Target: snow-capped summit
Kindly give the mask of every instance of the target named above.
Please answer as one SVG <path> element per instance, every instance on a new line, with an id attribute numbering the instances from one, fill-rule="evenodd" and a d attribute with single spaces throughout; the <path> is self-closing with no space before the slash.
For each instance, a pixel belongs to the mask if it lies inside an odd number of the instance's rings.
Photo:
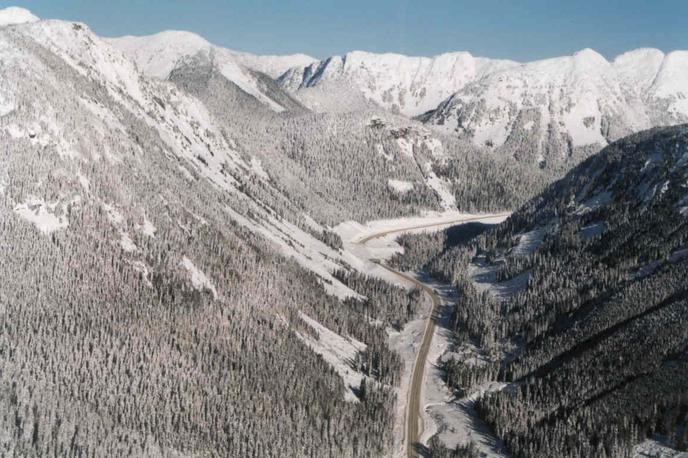
<path id="1" fill-rule="evenodd" d="M 599 66 L 603 67 L 609 65 L 609 63 L 606 58 L 596 51 L 590 48 L 585 48 L 578 51 L 573 54 L 574 58 L 579 65 Z"/>
<path id="2" fill-rule="evenodd" d="M 40 19 L 28 10 L 20 7 L 8 7 L 0 10 L 0 27 L 4 26 L 20 24 L 39 21 Z"/>
<path id="3" fill-rule="evenodd" d="M 471 140 L 474 144 L 494 148 L 503 147 L 511 153 L 543 163 L 565 159 L 579 152 L 591 152 L 625 135 L 655 126 L 675 124 L 688 121 L 688 53 L 678 51 L 665 55 L 659 50 L 645 49 L 628 52 L 610 62 L 592 49 L 584 49 L 570 56 L 541 60 L 493 72 L 464 86 L 432 112 L 422 117 L 424 121 L 447 133 Z"/>
<path id="4" fill-rule="evenodd" d="M 247 68 L 266 74 L 272 78 L 276 78 L 292 67 L 309 65 L 317 60 L 305 54 L 281 55 L 258 55 L 236 51 L 214 45 L 209 42 L 204 38 L 194 33 L 186 31 L 164 31 L 150 36 L 127 36 L 107 39 L 114 45 L 131 55 L 145 73 L 158 78 L 165 78 L 173 68 L 177 60 L 201 51 L 208 51 L 212 49 L 239 64 Z"/>
<path id="5" fill-rule="evenodd" d="M 393 53 L 377 54 L 360 51 L 354 51 L 341 56 L 334 56 L 306 67 L 293 68 L 280 77 L 279 81 L 282 86 L 293 92 L 318 87 L 354 90 L 359 91 L 365 98 L 386 109 L 409 116 L 415 116 L 433 109 L 442 101 L 471 81 L 495 70 L 517 66 L 516 62 L 478 58 L 466 52 L 447 53 L 430 58 L 426 57 L 411 57 Z"/>
<path id="6" fill-rule="evenodd" d="M 613 61 L 613 65 L 620 82 L 628 85 L 629 87 L 634 86 L 640 91 L 645 91 L 651 86 L 665 56 L 663 52 L 657 49 L 651 48 L 642 48 L 626 52 L 616 57 Z"/>
<path id="7" fill-rule="evenodd" d="M 179 60 L 186 56 L 193 55 L 203 51 L 208 52 L 212 49 L 212 45 L 199 35 L 190 32 L 180 31 L 165 31 L 149 36 L 126 36 L 118 38 L 106 39 L 114 46 L 120 49 L 133 60 L 144 74 L 160 79 L 166 79 L 177 64 Z"/>
<path id="8" fill-rule="evenodd" d="M 175 68 L 191 58 L 201 55 L 213 62 L 222 75 L 241 89 L 275 111 L 280 112 L 288 108 L 283 105 L 269 92 L 278 88 L 267 89 L 264 77 L 255 72 L 265 73 L 270 77 L 274 77 L 294 65 L 310 62 L 313 58 L 304 55 L 286 56 L 258 56 L 246 53 L 240 53 L 214 45 L 199 35 L 184 31 L 166 31 L 148 36 L 129 36 L 108 39 L 109 43 L 120 49 L 133 60 L 145 75 L 165 80 Z"/>
<path id="9" fill-rule="evenodd" d="M 523 63 L 474 57 L 466 52 L 449 53 L 430 58 L 405 56 L 397 54 L 375 54 L 358 51 L 332 57 L 305 67 L 291 68 L 277 81 L 308 107 L 316 111 L 354 111 L 371 104 L 390 111 L 416 117 L 446 133 L 464 138 L 481 147 L 498 148 L 504 146 L 507 152 L 543 165 L 553 159 L 555 163 L 580 153 L 588 154 L 627 134 L 652 127 L 688 121 L 688 53 L 681 51 L 665 54 L 655 49 L 641 49 L 625 53 L 610 61 L 593 49 L 585 48 L 571 55 Z"/>

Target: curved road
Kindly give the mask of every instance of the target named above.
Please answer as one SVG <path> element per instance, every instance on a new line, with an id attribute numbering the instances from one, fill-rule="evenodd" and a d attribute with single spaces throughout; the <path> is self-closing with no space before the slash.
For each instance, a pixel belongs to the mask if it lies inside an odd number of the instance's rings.
<path id="1" fill-rule="evenodd" d="M 405 423 L 405 441 L 406 457 L 413 458 L 417 457 L 416 445 L 420 443 L 420 438 L 422 431 L 421 424 L 421 394 L 427 358 L 435 329 L 435 322 L 433 318 L 441 303 L 441 299 L 434 289 L 427 285 L 408 275 L 393 269 L 381 262 L 372 260 L 390 272 L 414 284 L 424 291 L 430 298 L 432 302 L 432 309 L 427 319 L 422 341 L 415 359 L 407 401 Z M 475 217 L 463 218 L 442 222 L 437 222 L 388 230 L 370 235 L 354 243 L 365 246 L 370 241 L 395 233 L 408 232 L 414 230 L 442 226 L 447 226 L 471 222 L 475 222 L 509 215 L 509 212 Z"/>

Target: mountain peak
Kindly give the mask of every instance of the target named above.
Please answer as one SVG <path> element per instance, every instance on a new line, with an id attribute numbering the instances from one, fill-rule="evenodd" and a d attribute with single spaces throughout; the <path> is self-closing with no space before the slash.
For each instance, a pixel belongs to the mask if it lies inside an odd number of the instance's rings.
<path id="1" fill-rule="evenodd" d="M 0 9 L 0 26 L 4 26 L 13 25 L 31 22 L 35 22 L 40 20 L 37 16 L 33 15 L 29 10 L 19 7 L 7 7 L 9 8 Z"/>
<path id="2" fill-rule="evenodd" d="M 576 62 L 581 63 L 589 64 L 597 66 L 605 66 L 610 65 L 606 58 L 596 51 L 590 48 L 584 48 L 584 49 L 577 51 L 573 56 Z"/>

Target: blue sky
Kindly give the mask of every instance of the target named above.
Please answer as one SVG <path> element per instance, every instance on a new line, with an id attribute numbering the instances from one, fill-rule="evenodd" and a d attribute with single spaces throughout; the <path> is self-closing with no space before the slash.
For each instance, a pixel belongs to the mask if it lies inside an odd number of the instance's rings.
<path id="1" fill-rule="evenodd" d="M 514 59 L 523 61 L 568 54 L 588 46 L 608 57 L 639 47 L 656 47 L 665 51 L 688 48 L 688 0 L 473 0 L 350 0 L 346 1 L 272 0 L 239 1 L 231 0 L 109 0 L 18 0 L 6 3 L 27 8 L 42 18 L 59 18 L 85 22 L 98 34 L 108 36 L 148 34 L 167 29 L 188 30 L 201 34 L 212 42 L 233 49 L 265 54 L 303 52 L 320 58 L 356 49 L 377 52 L 397 52 L 414 55 L 433 55 L 448 51 L 465 50 L 479 56 Z"/>

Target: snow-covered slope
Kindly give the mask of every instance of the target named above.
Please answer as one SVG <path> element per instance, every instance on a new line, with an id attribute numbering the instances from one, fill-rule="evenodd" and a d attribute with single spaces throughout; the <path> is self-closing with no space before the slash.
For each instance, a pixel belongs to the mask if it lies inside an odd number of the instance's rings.
<path id="1" fill-rule="evenodd" d="M 78 22 L 37 21 L 0 27 L 0 272 L 0 313 L 4 329 L 0 344 L 0 410 L 14 414 L 0 416 L 0 456 L 37 456 L 54 453 L 94 456 L 187 456 L 205 453 L 221 456 L 281 456 L 286 449 L 304 456 L 354 456 L 362 443 L 374 456 L 384 456 L 391 428 L 395 356 L 383 346 L 387 336 L 368 309 L 333 297 L 357 295 L 331 273 L 349 267 L 335 237 L 301 210 L 296 195 L 286 195 L 277 189 L 265 161 L 254 153 L 268 142 L 266 135 L 255 135 L 254 143 L 239 142 L 231 124 L 288 118 L 271 112 L 252 99 L 239 114 L 222 94 L 214 93 L 231 117 L 218 119 L 207 105 L 175 82 L 146 77 L 127 56 Z M 332 363 L 347 384 L 363 376 L 346 373 L 351 357 L 363 369 L 362 349 L 368 361 L 383 361 L 366 367 L 366 376 L 375 380 L 357 403 L 344 403 L 344 393 L 353 393 L 327 365 Z M 290 412 L 301 412 L 297 432 L 274 436 L 276 425 L 292 425 Z M 202 422 L 167 422 L 180 408 Z M 235 94 L 242 92 L 214 69 L 208 74 Z M 183 393 L 189 400 L 172 407 L 170 393 Z M 298 311 L 317 321 L 302 323 Z M 150 430 L 139 418 L 160 426 Z M 333 420 L 325 432 L 317 425 Z M 94 406 L 92 399 L 110 400 Z"/>
<path id="2" fill-rule="evenodd" d="M 640 49 L 623 54 L 610 63 L 594 50 L 586 49 L 569 56 L 533 62 L 492 73 L 465 86 L 440 105 L 435 111 L 423 116 L 423 120 L 445 132 L 472 140 L 478 146 L 503 147 L 513 154 L 526 155 L 537 161 L 555 161 L 572 154 L 581 148 L 596 149 L 630 133 L 656 126 L 685 122 L 688 118 L 688 52 L 675 52 L 665 55 L 660 50 Z"/>
<path id="3" fill-rule="evenodd" d="M 37 16 L 33 15 L 30 11 L 23 8 L 17 7 L 7 7 L 9 8 L 0 9 L 0 27 L 9 25 L 13 25 L 25 23 L 38 21 L 39 19 Z"/>
<path id="4" fill-rule="evenodd" d="M 496 70 L 516 66 L 516 62 L 477 58 L 466 52 L 447 53 L 430 58 L 424 57 L 412 57 L 396 54 L 377 54 L 359 51 L 354 51 L 342 56 L 334 56 L 306 67 L 293 68 L 279 78 L 280 84 L 289 90 L 298 93 L 309 88 L 317 87 L 332 88 L 331 92 L 326 89 L 320 98 L 339 97 L 338 92 L 345 89 L 357 91 L 367 99 L 388 110 L 410 116 L 416 116 L 434 108 L 442 101 L 471 81 Z M 331 106 L 332 102 L 319 101 L 320 105 Z M 316 101 L 311 101 L 311 107 L 317 109 Z"/>
<path id="5" fill-rule="evenodd" d="M 295 67 L 304 67 L 312 64 L 318 60 L 308 55 L 299 53 L 290 55 L 257 55 L 249 53 L 234 51 L 229 51 L 232 52 L 236 61 L 244 66 L 263 73 L 275 79 L 282 75 L 288 70 Z"/>
<path id="6" fill-rule="evenodd" d="M 225 202 L 216 209 L 224 215 L 225 222 L 231 221 L 272 244 L 275 251 L 293 259 L 303 267 L 315 273 L 330 293 L 341 296 L 357 295 L 334 278 L 331 273 L 345 266 L 341 254 L 313 236 L 325 229 L 304 214 L 274 187 L 269 177 L 255 166 L 256 159 L 245 150 L 241 152 L 203 103 L 182 91 L 173 83 L 145 77 L 123 53 L 96 35 L 84 24 L 53 20 L 24 24 L 0 30 L 0 54 L 3 64 L 0 74 L 0 139 L 11 148 L 26 143 L 45 152 L 69 180 L 88 190 L 88 182 L 100 182 L 90 172 L 101 169 L 95 164 L 126 167 L 132 161 L 139 166 L 154 169 L 142 173 L 146 181 L 155 179 L 150 173 L 173 174 L 179 186 L 190 186 L 200 180 L 217 190 L 219 198 Z M 10 201 L 16 215 L 47 232 L 67 228 L 70 222 L 65 210 L 76 203 L 69 194 L 56 199 L 52 194 L 42 195 L 40 179 L 37 185 L 25 187 L 24 194 Z M 166 67 L 160 62 L 150 62 L 151 71 L 165 71 Z M 130 247 L 129 235 L 117 229 L 125 245 Z M 7 179 L 0 168 L 0 193 Z M 119 211 L 127 215 L 135 210 L 124 207 Z M 248 182 L 251 186 L 250 193 L 245 190 Z M 308 225 L 300 223 L 308 218 Z"/>
<path id="7" fill-rule="evenodd" d="M 286 68 L 309 60 L 308 56 L 256 56 L 232 51 L 212 44 L 200 36 L 190 32 L 180 31 L 166 31 L 154 35 L 137 37 L 133 36 L 105 39 L 113 46 L 119 49 L 136 63 L 139 68 L 145 75 L 165 80 L 175 68 L 191 59 L 201 56 L 210 60 L 227 79 L 274 111 L 279 112 L 292 108 L 278 101 L 286 97 L 275 96 L 274 91 L 279 90 L 257 72 L 263 72 L 271 76 L 278 74 Z"/>

